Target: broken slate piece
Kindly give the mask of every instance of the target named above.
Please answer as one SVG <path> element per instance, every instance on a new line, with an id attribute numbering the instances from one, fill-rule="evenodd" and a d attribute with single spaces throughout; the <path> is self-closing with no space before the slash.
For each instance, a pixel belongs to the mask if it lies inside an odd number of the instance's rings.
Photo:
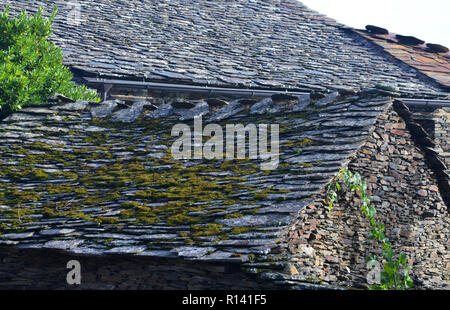
<path id="1" fill-rule="evenodd" d="M 333 92 L 317 102 L 316 101 L 316 106 L 325 106 L 335 101 L 340 95 L 338 91 L 334 91 L 336 92 Z"/>
<path id="2" fill-rule="evenodd" d="M 208 113 L 209 111 L 209 105 L 205 102 L 200 102 L 194 107 L 190 109 L 182 109 L 174 111 L 179 115 L 180 115 L 180 121 L 185 121 L 194 119 L 196 117 L 202 116 Z"/>
<path id="3" fill-rule="evenodd" d="M 101 104 L 98 106 L 93 107 L 91 110 L 91 116 L 94 118 L 104 118 L 111 115 L 116 108 L 118 104 L 119 101 L 113 100 L 109 101 L 105 101 Z"/>
<path id="4" fill-rule="evenodd" d="M 257 114 L 261 115 L 267 112 L 269 108 L 273 105 L 273 100 L 270 98 L 266 98 L 253 105 L 250 109 L 250 114 Z"/>
<path id="5" fill-rule="evenodd" d="M 241 112 L 245 109 L 245 106 L 239 101 L 241 100 L 234 100 L 224 107 L 218 111 L 211 117 L 209 121 L 213 122 L 216 121 L 220 121 L 228 118 Z"/>

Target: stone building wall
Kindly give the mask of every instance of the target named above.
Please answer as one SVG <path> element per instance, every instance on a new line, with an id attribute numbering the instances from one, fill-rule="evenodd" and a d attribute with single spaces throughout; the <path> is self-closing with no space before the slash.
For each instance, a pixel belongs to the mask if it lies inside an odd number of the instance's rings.
<path id="1" fill-rule="evenodd" d="M 174 289 L 182 290 L 191 289 L 272 289 L 277 287 L 272 283 L 259 280 L 254 276 L 241 271 L 239 264 L 227 263 L 212 263 L 188 261 L 180 259 L 165 259 L 149 257 L 132 257 L 124 255 L 110 256 L 83 256 L 66 254 L 55 250 L 32 249 L 20 250 L 8 247 L 0 247 L 0 289 L 120 289 L 124 290 L 135 289 L 163 289 L 167 290 Z M 71 270 L 66 268 L 67 263 L 74 259 L 79 261 L 81 265 L 81 285 L 68 285 L 66 279 L 67 273 Z"/>
<path id="2" fill-rule="evenodd" d="M 444 107 L 443 108 L 428 110 L 430 109 L 420 109 L 416 108 L 411 110 L 413 113 L 413 117 L 416 121 L 422 125 L 436 144 L 436 145 L 440 146 L 439 154 L 444 159 L 447 166 L 447 173 L 450 173 L 450 108 Z"/>
<path id="3" fill-rule="evenodd" d="M 369 184 L 369 193 L 377 210 L 377 218 L 385 223 L 388 237 L 391 241 L 396 252 L 404 251 L 412 268 L 412 277 L 418 289 L 450 288 L 449 219 L 448 212 L 432 173 L 424 159 L 424 154 L 414 144 L 404 122 L 392 109 L 389 113 L 380 117 L 370 138 L 349 165 L 351 171 L 360 173 Z M 366 264 L 367 257 L 374 253 L 380 254 L 380 246 L 368 239 L 369 227 L 366 219 L 361 215 L 359 200 L 356 194 L 348 193 L 329 211 L 324 192 L 323 198 L 302 211 L 296 224 L 289 232 L 285 245 L 292 256 L 291 260 L 298 273 L 290 271 L 294 278 L 342 286 L 365 288 L 367 284 L 366 276 L 369 271 Z"/>
<path id="4" fill-rule="evenodd" d="M 440 145 L 443 151 L 442 155 L 445 159 L 446 164 L 448 169 L 447 168 L 447 173 L 450 173 L 450 108 L 442 108 L 435 112 L 436 117 L 435 130 L 435 134 L 434 136 L 436 143 Z"/>

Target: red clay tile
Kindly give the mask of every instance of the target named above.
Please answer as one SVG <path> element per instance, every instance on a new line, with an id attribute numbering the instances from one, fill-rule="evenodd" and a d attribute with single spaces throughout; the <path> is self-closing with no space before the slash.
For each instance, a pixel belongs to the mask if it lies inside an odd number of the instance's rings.
<path id="1" fill-rule="evenodd" d="M 411 46 L 400 44 L 395 37 L 395 34 L 381 35 L 379 34 L 375 35 L 371 35 L 364 31 L 354 30 L 359 34 L 368 39 L 385 50 L 388 53 L 397 59 L 413 67 L 442 85 L 450 88 L 450 52 L 446 53 L 433 53 L 423 44 L 419 46 Z"/>

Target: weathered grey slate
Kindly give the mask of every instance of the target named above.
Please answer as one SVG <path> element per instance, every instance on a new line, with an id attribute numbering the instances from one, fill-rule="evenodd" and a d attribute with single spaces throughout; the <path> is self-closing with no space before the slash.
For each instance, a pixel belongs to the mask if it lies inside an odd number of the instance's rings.
<path id="1" fill-rule="evenodd" d="M 123 1 L 119 4 L 108 0 L 79 0 L 81 21 L 74 19 L 64 1 L 15 0 L 9 2 L 15 14 L 22 9 L 33 11 L 42 6 L 48 16 L 55 5 L 60 8 L 55 20 L 53 40 L 64 50 L 66 64 L 95 76 L 152 80 L 222 86 L 253 86 L 279 88 L 297 88 L 323 91 L 326 86 L 342 91 L 346 89 L 370 87 L 385 84 L 389 78 L 389 84 L 404 94 L 412 96 L 426 96 L 440 90 L 433 84 L 424 82 L 409 68 L 395 64 L 388 57 L 372 47 L 360 35 L 331 19 L 309 9 L 297 0 L 238 1 L 166 0 Z"/>
<path id="2" fill-rule="evenodd" d="M 53 118 L 31 121 L 16 120 L 2 123 L 5 130 L 0 133 L 0 167 L 2 182 L 8 189 L 7 194 L 0 198 L 1 244 L 23 248 L 51 248 L 83 255 L 133 255 L 159 257 L 179 257 L 183 259 L 240 262 L 248 261 L 252 255 L 268 255 L 282 230 L 292 224 L 299 211 L 309 205 L 350 156 L 359 149 L 369 133 L 371 125 L 391 102 L 385 98 L 366 98 L 359 95 L 332 100 L 324 109 L 317 109 L 317 99 L 297 99 L 279 95 L 276 100 L 259 98 L 255 100 L 228 98 L 213 108 L 205 98 L 173 104 L 172 96 L 156 98 L 162 105 L 153 111 L 145 111 L 146 102 L 139 102 L 125 108 L 119 101 L 108 101 L 100 104 L 62 103 L 51 106 Z M 206 119 L 230 123 L 255 124 L 280 124 L 280 151 L 278 168 L 268 173 L 260 169 L 261 159 L 237 161 L 195 159 L 191 160 L 176 160 L 171 157 L 171 145 L 178 138 L 170 136 L 173 126 L 181 122 L 180 116 L 192 127 L 192 117 L 200 113 Z M 303 105 L 301 111 L 295 113 L 292 108 L 297 104 Z M 33 115 L 45 114 L 44 110 L 35 110 Z M 17 226 L 18 216 L 26 220 Z M 83 109 L 83 114 L 73 114 L 77 109 Z M 363 111 L 349 112 L 354 106 Z"/>

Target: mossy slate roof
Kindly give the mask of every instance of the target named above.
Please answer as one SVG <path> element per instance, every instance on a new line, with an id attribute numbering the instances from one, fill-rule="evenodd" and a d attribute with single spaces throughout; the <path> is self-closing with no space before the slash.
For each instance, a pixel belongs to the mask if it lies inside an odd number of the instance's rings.
<path id="1" fill-rule="evenodd" d="M 202 85 L 288 88 L 321 90 L 334 85 L 366 88 L 381 84 L 388 84 L 398 88 L 404 96 L 431 97 L 442 91 L 439 84 L 421 75 L 419 71 L 409 66 L 394 61 L 373 47 L 371 42 L 349 28 L 304 6 L 301 2 L 294 0 L 277 1 L 273 0 L 249 1 L 159 0 L 123 1 L 117 2 L 106 0 L 79 0 L 80 15 L 77 8 L 59 0 L 40 1 L 17 0 L 1 2 L 10 4 L 14 13 L 24 8 L 31 12 L 43 6 L 48 14 L 56 4 L 61 10 L 55 20 L 53 40 L 65 52 L 65 63 L 89 76 L 109 77 L 155 81 L 175 81 Z"/>
<path id="2" fill-rule="evenodd" d="M 260 101 L 230 99 L 222 102 L 225 106 L 217 107 L 219 100 L 185 99 L 181 105 L 179 100 L 157 98 L 128 107 L 119 101 L 108 101 L 98 104 L 87 102 L 52 102 L 26 107 L 0 122 L 0 244 L 26 248 L 56 248 L 80 254 L 128 254 L 208 260 L 243 261 L 268 254 L 304 207 L 310 204 L 342 166 L 346 164 L 365 141 L 375 120 L 391 103 L 391 99 L 370 92 L 349 96 L 342 96 L 335 92 L 322 99 L 296 98 L 267 98 Z M 203 123 L 234 124 L 280 124 L 280 163 L 278 169 L 268 172 L 262 171 L 257 160 L 174 160 L 169 150 L 176 137 L 171 136 L 172 126 L 181 121 L 192 125 L 192 116 L 203 114 Z M 160 105 L 155 111 L 152 102 Z"/>

